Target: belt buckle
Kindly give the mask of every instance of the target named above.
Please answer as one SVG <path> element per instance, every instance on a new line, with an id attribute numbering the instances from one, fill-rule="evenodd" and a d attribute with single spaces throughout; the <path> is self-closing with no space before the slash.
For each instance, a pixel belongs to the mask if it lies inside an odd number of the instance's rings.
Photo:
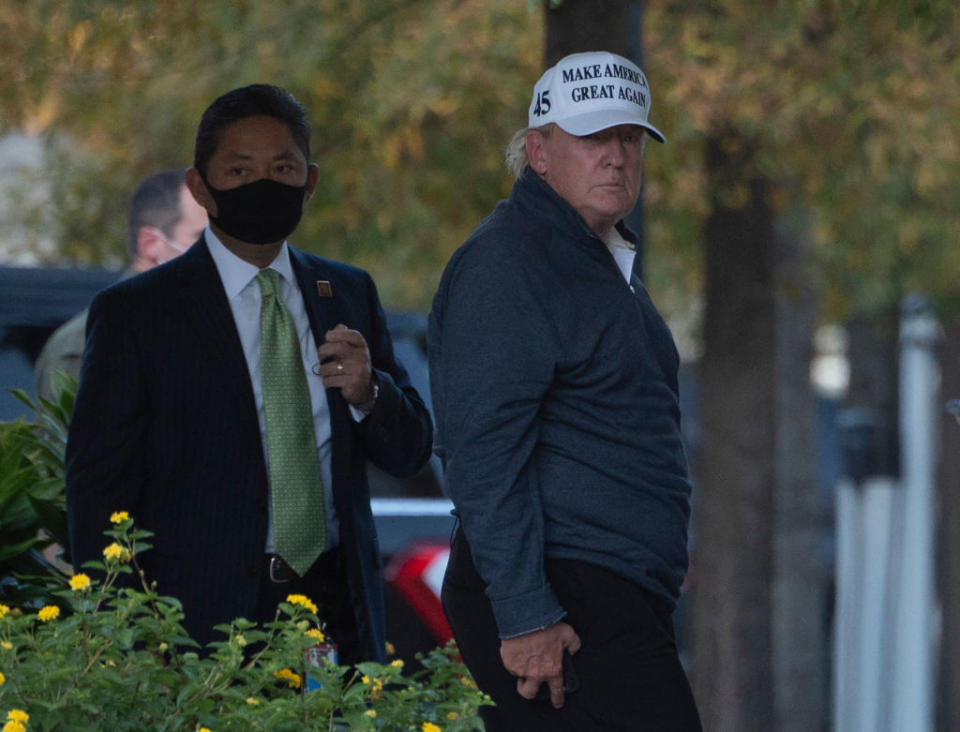
<path id="1" fill-rule="evenodd" d="M 288 583 L 292 580 L 278 578 L 275 573 L 275 568 L 280 567 L 282 559 L 279 555 L 274 554 L 270 556 L 268 571 L 270 580 L 275 583 Z"/>

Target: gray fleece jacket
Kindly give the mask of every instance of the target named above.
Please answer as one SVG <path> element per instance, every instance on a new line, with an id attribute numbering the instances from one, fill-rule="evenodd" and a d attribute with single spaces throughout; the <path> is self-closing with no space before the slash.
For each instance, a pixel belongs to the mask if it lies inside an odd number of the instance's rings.
<path id="1" fill-rule="evenodd" d="M 451 258 L 434 299 L 428 327 L 431 387 L 447 486 L 493 608 L 501 639 L 547 627 L 565 614 L 544 575 L 544 557 L 581 560 L 611 569 L 674 604 L 686 571 L 690 486 L 680 430 L 677 383 L 678 355 L 669 330 L 636 275 L 628 285 L 607 248 L 574 209 L 528 168 L 516 183 L 509 199 L 501 202 Z M 617 229 L 631 242 L 636 238 L 620 224 Z"/>

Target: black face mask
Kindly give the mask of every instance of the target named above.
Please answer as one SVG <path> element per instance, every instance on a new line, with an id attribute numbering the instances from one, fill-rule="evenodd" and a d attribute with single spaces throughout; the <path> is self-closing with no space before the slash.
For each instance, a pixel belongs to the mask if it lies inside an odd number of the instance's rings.
<path id="1" fill-rule="evenodd" d="M 235 188 L 224 190 L 214 188 L 205 180 L 206 185 L 217 206 L 217 217 L 210 216 L 210 221 L 227 234 L 244 242 L 255 244 L 266 244 L 281 241 L 294 231 L 301 217 L 306 186 L 292 186 L 265 178 Z"/>

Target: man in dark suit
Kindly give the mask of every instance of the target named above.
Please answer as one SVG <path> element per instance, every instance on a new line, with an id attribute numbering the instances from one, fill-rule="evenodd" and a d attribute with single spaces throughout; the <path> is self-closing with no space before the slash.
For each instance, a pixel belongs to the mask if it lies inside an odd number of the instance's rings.
<path id="1" fill-rule="evenodd" d="M 82 373 L 67 445 L 67 500 L 73 564 L 102 556 L 104 528 L 112 511 L 126 510 L 155 536 L 141 563 L 160 591 L 183 601 L 188 632 L 201 644 L 217 638 L 212 626 L 242 616 L 263 622 L 273 618 L 277 603 L 292 593 L 305 594 L 318 605 L 329 636 L 339 645 L 341 662 L 384 659 L 385 631 L 378 551 L 365 468 L 367 458 L 395 476 L 411 475 L 428 460 L 432 442 L 430 417 L 393 351 L 374 284 L 364 271 L 299 251 L 286 243 L 317 183 L 318 168 L 309 162 L 309 125 L 305 110 L 286 90 L 254 84 L 222 95 L 205 111 L 197 133 L 194 164 L 185 177 L 191 193 L 209 214 L 210 224 L 199 241 L 179 258 L 101 292 L 91 305 Z"/>

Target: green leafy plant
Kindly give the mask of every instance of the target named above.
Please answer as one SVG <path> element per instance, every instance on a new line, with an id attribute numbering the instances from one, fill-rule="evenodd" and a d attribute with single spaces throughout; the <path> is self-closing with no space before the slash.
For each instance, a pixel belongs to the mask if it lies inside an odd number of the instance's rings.
<path id="1" fill-rule="evenodd" d="M 69 566 L 58 559 L 59 552 L 67 545 L 64 487 L 64 453 L 68 426 L 77 382 L 65 374 L 54 374 L 55 402 L 42 398 L 35 405 L 22 390 L 13 391 L 14 395 L 33 409 L 37 417 L 36 424 L 22 420 L 0 423 L 0 601 L 18 605 L 43 602 L 50 590 L 58 586 L 52 579 L 61 578 L 69 572 Z"/>
<path id="2" fill-rule="evenodd" d="M 216 732 L 227 730 L 415 730 L 419 732 L 450 732 L 483 728 L 476 709 L 490 700 L 477 689 L 452 644 L 418 657 L 423 670 L 405 676 L 401 659 L 388 664 L 362 663 L 353 668 L 322 660 L 316 665 L 308 661 L 308 650 L 324 640 L 311 599 L 293 594 L 278 609 L 275 619 L 262 627 L 243 618 L 217 627 L 225 637 L 201 651 L 182 626 L 183 609 L 178 599 L 159 595 L 140 568 L 136 556 L 149 549 L 150 532 L 137 528 L 124 510 L 112 515 L 102 561 L 86 563 L 81 574 L 59 559 L 67 544 L 64 488 L 64 450 L 77 382 L 64 374 L 54 374 L 54 399 L 33 402 L 21 390 L 13 393 L 36 412 L 36 422 L 0 422 L 0 723 L 4 732 L 28 730 L 184 730 Z"/>
<path id="3" fill-rule="evenodd" d="M 137 554 L 148 549 L 149 532 L 137 529 L 125 511 L 113 514 L 102 561 L 84 564 L 94 577 L 78 572 L 53 593 L 54 601 L 36 610 L 24 611 L 0 604 L 0 711 L 9 721 L 31 729 L 110 730 L 412 730 L 432 732 L 483 729 L 476 710 L 490 700 L 476 688 L 452 645 L 419 658 L 424 670 L 405 677 L 402 661 L 341 666 L 324 658 L 315 666 L 309 659 L 308 649 L 324 639 L 311 599 L 292 594 L 278 608 L 275 619 L 261 627 L 243 618 L 217 627 L 225 636 L 200 654 L 182 626 L 183 608 L 177 599 L 159 595 L 138 566 Z M 126 576 L 139 586 L 135 589 L 117 581 Z"/>

